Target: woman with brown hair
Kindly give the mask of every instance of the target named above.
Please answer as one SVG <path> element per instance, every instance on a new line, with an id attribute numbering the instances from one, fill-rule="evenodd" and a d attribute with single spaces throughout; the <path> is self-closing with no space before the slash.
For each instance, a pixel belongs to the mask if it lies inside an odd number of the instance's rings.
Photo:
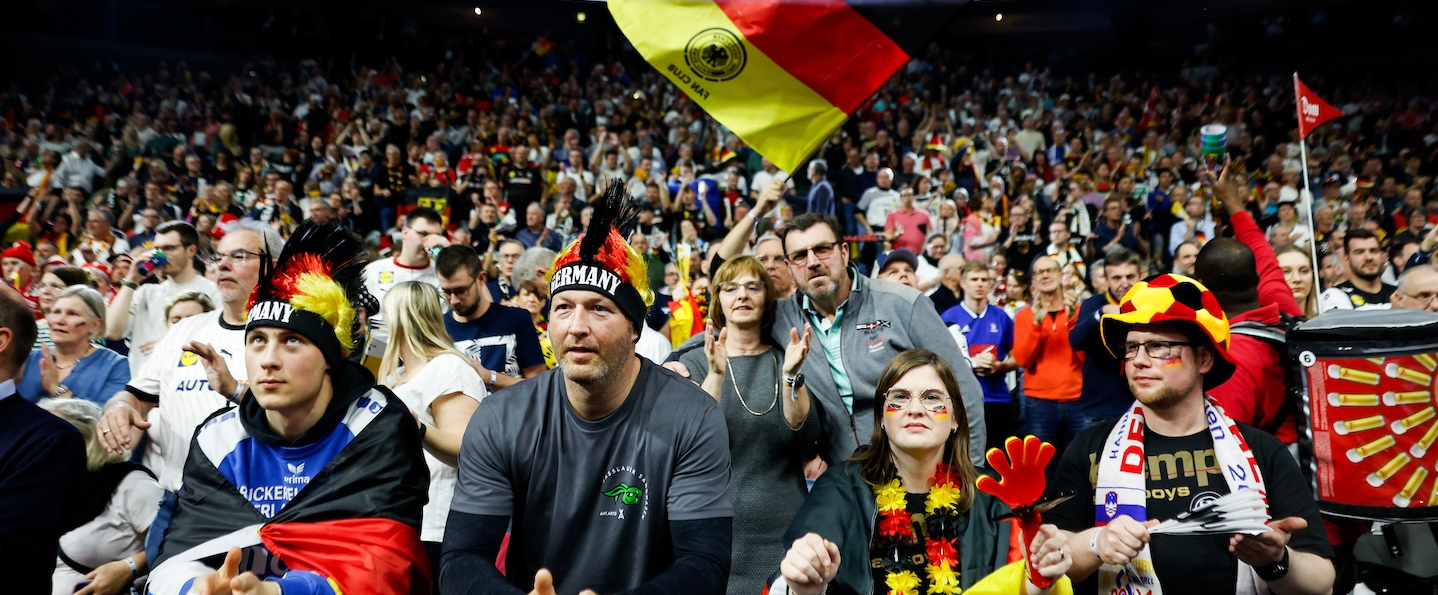
<path id="1" fill-rule="evenodd" d="M 751 595 L 759 593 L 777 558 L 782 556 L 780 535 L 804 501 L 808 490 L 803 466 L 820 434 L 819 414 L 799 373 L 807 355 L 812 333 L 791 328 L 788 348 L 780 349 L 771 338 L 775 318 L 777 293 L 762 264 L 753 256 L 740 256 L 721 265 L 712 278 L 713 296 L 703 350 L 693 349 L 679 359 L 700 380 L 702 388 L 720 403 L 730 434 L 732 486 L 735 510 L 731 571 L 728 586 L 729 595 Z"/>
<path id="2" fill-rule="evenodd" d="M 1008 513 L 1009 507 L 975 487 L 979 474 L 969 458 L 966 411 L 957 400 L 960 391 L 952 367 L 936 354 L 925 349 L 911 349 L 900 354 L 885 367 L 875 389 L 884 406 L 875 408 L 875 424 L 869 445 L 844 464 L 833 465 L 819 480 L 785 535 L 785 543 L 792 543 L 769 592 L 785 589 L 794 595 L 931 594 L 969 593 L 1003 585 L 1004 592 L 1019 593 L 1017 582 L 1023 581 L 1026 593 L 1066 592 L 1067 581 L 1042 590 L 1012 571 L 979 585 L 981 580 L 1021 557 L 1012 524 L 990 520 Z M 1064 539 L 1052 525 L 1043 525 L 1037 535 L 1031 536 L 1035 573 L 1057 579 L 1071 564 Z"/>

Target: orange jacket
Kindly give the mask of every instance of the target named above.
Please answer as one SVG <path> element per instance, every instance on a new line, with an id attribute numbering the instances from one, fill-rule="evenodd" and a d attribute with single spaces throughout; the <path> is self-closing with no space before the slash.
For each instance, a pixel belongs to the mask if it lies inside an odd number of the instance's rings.
<path id="1" fill-rule="evenodd" d="M 1082 359 L 1070 346 L 1068 336 L 1074 322 L 1066 312 L 1051 313 L 1035 325 L 1032 306 L 1028 306 L 1015 313 L 1015 339 L 1013 353 L 1015 360 L 1025 371 L 1023 387 L 1025 395 L 1040 399 L 1065 402 L 1078 400 L 1082 388 Z"/>

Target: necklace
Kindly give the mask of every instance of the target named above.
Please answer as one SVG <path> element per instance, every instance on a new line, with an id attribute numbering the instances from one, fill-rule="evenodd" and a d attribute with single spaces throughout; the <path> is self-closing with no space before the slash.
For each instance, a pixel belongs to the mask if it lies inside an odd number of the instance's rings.
<path id="1" fill-rule="evenodd" d="M 83 354 L 67 365 L 60 365 L 57 360 L 56 365 L 57 370 L 66 370 L 72 368 L 95 351 L 95 347 L 93 345 L 89 345 L 88 350 Z"/>
<path id="2" fill-rule="evenodd" d="M 955 474 L 947 465 L 939 464 L 933 477 L 929 478 L 929 492 L 925 500 L 926 522 L 929 532 L 924 544 L 927 563 L 928 594 L 955 595 L 961 592 L 959 578 L 960 556 L 957 547 L 957 530 L 958 504 L 962 494 Z M 888 588 L 887 595 L 918 595 L 921 581 L 916 570 L 920 565 L 911 557 L 900 555 L 900 547 L 916 545 L 919 540 L 914 531 L 914 518 L 907 510 L 907 493 L 900 478 L 896 477 L 887 483 L 873 487 L 878 511 L 878 525 L 874 536 L 875 547 L 884 551 L 882 566 L 886 572 L 885 584 Z"/>
<path id="3" fill-rule="evenodd" d="M 772 411 L 778 402 L 780 393 L 779 382 L 780 378 L 779 369 L 779 363 L 777 355 L 773 355 L 775 381 L 774 398 L 767 409 L 762 412 L 756 412 L 747 405 L 734 377 L 732 362 L 732 358 L 726 355 L 726 367 L 729 371 L 728 375 L 735 392 L 738 397 L 742 407 L 750 414 L 757 417 L 760 417 Z"/>

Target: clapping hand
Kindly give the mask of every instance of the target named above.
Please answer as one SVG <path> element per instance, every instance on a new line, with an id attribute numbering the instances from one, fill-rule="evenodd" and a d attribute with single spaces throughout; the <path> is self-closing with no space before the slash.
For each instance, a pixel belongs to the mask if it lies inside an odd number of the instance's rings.
<path id="1" fill-rule="evenodd" d="M 720 329 L 716 337 L 713 320 L 705 322 L 704 339 L 704 352 L 709 365 L 710 373 L 722 376 L 727 373 L 727 328 Z"/>
<path id="2" fill-rule="evenodd" d="M 785 351 L 783 366 L 784 375 L 791 377 L 797 374 L 801 369 L 809 351 L 812 339 L 812 326 L 806 322 L 802 338 L 796 328 L 790 328 L 790 339 Z"/>

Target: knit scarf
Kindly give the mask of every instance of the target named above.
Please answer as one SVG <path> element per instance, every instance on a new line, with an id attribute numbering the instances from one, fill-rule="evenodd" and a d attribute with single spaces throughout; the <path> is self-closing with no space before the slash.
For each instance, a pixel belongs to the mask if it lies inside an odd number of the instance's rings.
<path id="1" fill-rule="evenodd" d="M 1148 520 L 1146 509 L 1146 481 L 1144 441 L 1145 420 L 1142 406 L 1137 401 L 1114 427 L 1103 444 L 1111 446 L 1101 453 L 1094 500 L 1096 526 L 1103 527 L 1120 514 L 1141 522 Z M 1246 489 L 1255 489 L 1266 495 L 1266 490 L 1255 457 L 1233 421 L 1211 397 L 1206 397 L 1205 414 L 1214 445 L 1216 463 L 1221 470 L 1231 492 Z M 1151 547 L 1145 547 L 1125 566 L 1105 564 L 1100 567 L 1098 592 L 1119 595 L 1162 595 L 1162 589 L 1153 566 Z M 1257 575 L 1250 566 L 1240 561 L 1235 594 L 1250 595 L 1267 591 L 1259 586 Z"/>

